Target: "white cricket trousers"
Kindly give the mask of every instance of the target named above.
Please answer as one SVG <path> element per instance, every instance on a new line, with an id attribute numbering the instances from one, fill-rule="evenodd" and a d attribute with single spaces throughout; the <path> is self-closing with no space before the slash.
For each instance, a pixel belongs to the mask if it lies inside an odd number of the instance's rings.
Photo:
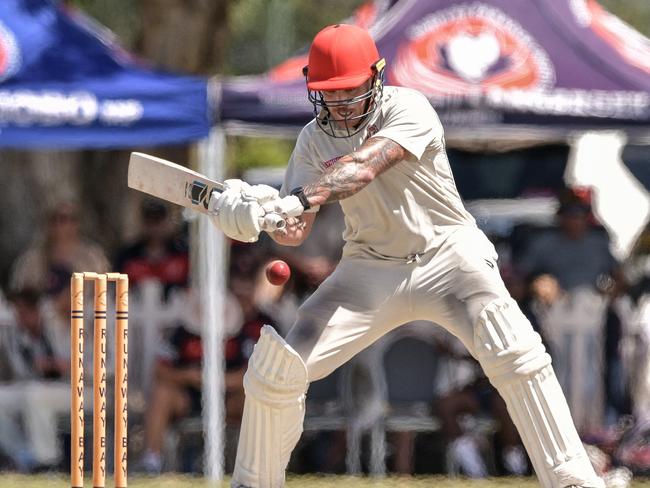
<path id="1" fill-rule="evenodd" d="M 285 339 L 306 363 L 309 382 L 323 378 L 388 332 L 405 323 L 417 320 L 427 320 L 437 323 L 459 338 L 484 369 L 485 373 L 504 399 L 531 459 L 541 484 L 544 488 L 564 488 L 571 486 L 600 488 L 605 486 L 595 474 L 576 431 L 565 399 L 539 336 L 511 298 L 502 281 L 496 263 L 497 254 L 492 244 L 478 228 L 471 226 L 458 226 L 450 231 L 450 235 L 439 249 L 424 254 L 411 262 L 344 257 L 334 272 L 300 308 L 296 322 Z"/>

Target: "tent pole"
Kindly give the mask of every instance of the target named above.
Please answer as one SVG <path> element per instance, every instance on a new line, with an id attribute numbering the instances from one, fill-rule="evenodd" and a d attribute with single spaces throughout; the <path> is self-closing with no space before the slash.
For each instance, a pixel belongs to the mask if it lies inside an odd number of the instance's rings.
<path id="1" fill-rule="evenodd" d="M 224 399 L 225 389 L 224 384 L 223 323 L 225 315 L 224 306 L 226 270 L 226 246 L 223 234 L 216 230 L 208 218 L 199 218 L 198 241 L 196 248 L 198 252 L 198 280 L 203 319 L 202 340 L 203 345 L 202 394 L 202 412 L 204 443 L 204 472 L 207 479 L 215 485 L 224 478 Z M 199 171 L 212 179 L 223 181 L 226 137 L 223 130 L 217 126 L 212 129 L 207 139 L 200 142 L 198 148 Z"/>

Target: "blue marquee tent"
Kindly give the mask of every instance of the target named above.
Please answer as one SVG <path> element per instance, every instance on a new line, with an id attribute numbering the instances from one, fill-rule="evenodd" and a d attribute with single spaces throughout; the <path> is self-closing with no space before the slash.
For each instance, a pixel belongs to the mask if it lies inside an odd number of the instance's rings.
<path id="1" fill-rule="evenodd" d="M 44 148 L 84 149 L 147 146 L 195 141 L 207 136 L 211 123 L 207 97 L 207 80 L 180 76 L 155 71 L 141 65 L 113 42 L 110 34 L 77 11 L 67 9 L 54 0 L 1 0 L 0 5 L 0 147 L 29 149 Z"/>

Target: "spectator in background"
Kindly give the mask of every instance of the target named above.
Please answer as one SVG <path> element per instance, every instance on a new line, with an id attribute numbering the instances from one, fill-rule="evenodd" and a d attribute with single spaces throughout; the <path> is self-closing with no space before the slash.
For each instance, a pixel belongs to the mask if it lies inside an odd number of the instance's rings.
<path id="1" fill-rule="evenodd" d="M 613 384 L 606 380 L 606 374 L 619 358 L 610 353 L 619 347 L 612 344 L 611 337 L 619 337 L 615 330 L 621 323 L 610 319 L 612 315 L 608 313 L 611 298 L 619 293 L 623 283 L 621 268 L 611 253 L 609 237 L 603 229 L 593 224 L 589 191 L 581 189 L 566 189 L 560 194 L 557 228 L 546 229 L 532 236 L 517 267 L 529 281 L 532 301 L 531 306 L 554 355 L 556 370 L 565 393 L 577 428 L 583 434 L 601 429 L 605 420 L 606 398 L 610 403 L 615 394 L 614 390 L 604 391 Z"/>
<path id="2" fill-rule="evenodd" d="M 164 334 L 154 373 L 154 381 L 145 419 L 145 452 L 141 462 L 142 470 L 152 474 L 158 474 L 162 468 L 162 450 L 165 433 L 173 421 L 185 417 L 199 414 L 201 410 L 201 370 L 202 350 L 201 339 L 196 330 L 186 324 L 179 323 Z"/>
<path id="3" fill-rule="evenodd" d="M 626 359 L 625 375 L 629 380 L 632 417 L 632 422 L 619 429 L 613 443 L 615 448 L 611 453 L 617 462 L 626 466 L 636 474 L 643 475 L 650 473 L 650 225 L 647 225 L 638 238 L 624 266 L 626 278 L 629 284 L 629 320 L 625 321 L 627 326 L 624 331 Z"/>
<path id="4" fill-rule="evenodd" d="M 29 471 L 39 468 L 57 466 L 61 459 L 58 439 L 57 420 L 60 415 L 69 413 L 70 403 L 69 376 L 69 352 L 69 336 L 60 334 L 50 317 L 45 314 L 40 292 L 33 289 L 25 289 L 12 293 L 11 298 L 16 321 L 6 329 L 0 355 L 4 356 L 9 367 L 11 381 L 0 385 L 0 447 L 20 471 Z"/>
<path id="5" fill-rule="evenodd" d="M 57 357 L 63 358 L 65 361 L 69 362 L 71 354 L 70 349 L 70 320 L 71 302 L 70 283 L 71 269 L 55 267 L 51 270 L 48 285 L 43 302 L 43 314 L 47 318 L 47 322 L 53 341 L 54 351 Z M 93 347 L 91 343 L 93 332 L 92 327 L 86 326 L 85 350 L 84 361 L 89 361 L 88 365 L 92 366 L 92 357 Z"/>
<path id="6" fill-rule="evenodd" d="M 531 281 L 531 289 L 540 301 L 548 305 L 556 300 L 563 291 L 569 291 L 581 287 L 595 288 L 608 277 L 622 278 L 620 267 L 609 250 L 610 241 L 607 234 L 593 225 L 593 217 L 591 211 L 590 195 L 587 191 L 567 189 L 560 194 L 560 205 L 557 213 L 558 227 L 535 235 L 525 250 L 517 266 Z"/>
<path id="7" fill-rule="evenodd" d="M 625 265 L 626 276 L 630 285 L 630 293 L 633 309 L 633 318 L 628 331 L 633 347 L 631 354 L 634 363 L 628 367 L 632 381 L 632 391 L 633 409 L 637 421 L 650 424 L 650 224 L 643 231 L 639 237 Z M 650 453 L 648 459 L 648 467 L 650 471 Z"/>
<path id="8" fill-rule="evenodd" d="M 201 414 L 201 402 L 202 374 L 201 372 L 202 352 L 199 321 L 189 321 L 185 323 L 179 323 L 166 332 L 155 369 L 155 377 L 151 397 L 147 411 L 145 430 L 145 452 L 140 464 L 143 471 L 154 474 L 162 470 L 162 451 L 164 436 L 173 421 L 182 418 Z M 259 337 L 263 324 L 274 324 L 273 320 L 257 308 L 254 301 L 257 268 L 251 268 L 250 273 L 242 272 L 236 264 L 230 278 L 230 290 L 240 304 L 243 320 L 232 334 L 226 338 L 224 346 L 225 364 L 225 420 L 227 426 L 239 426 L 243 409 L 244 393 L 242 380 L 248 360 Z M 227 332 L 231 328 L 226 326 Z"/>
<path id="9" fill-rule="evenodd" d="M 136 238 L 119 249 L 115 256 L 114 269 L 129 276 L 131 303 L 131 323 L 135 326 L 130 334 L 130 346 L 140 346 L 141 355 L 135 361 L 131 372 L 132 382 L 129 392 L 143 404 L 152 392 L 157 350 L 162 337 L 163 330 L 176 326 L 178 321 L 184 321 L 183 314 L 187 313 L 184 304 L 189 278 L 189 252 L 185 235 L 171 216 L 169 207 L 160 200 L 147 196 L 139 203 L 139 221 Z"/>
<path id="10" fill-rule="evenodd" d="M 449 392 L 435 401 L 434 411 L 440 418 L 442 430 L 448 444 L 448 467 L 472 478 L 484 478 L 488 476 L 488 468 L 481 451 L 492 450 L 492 446 L 482 449 L 479 444 L 480 434 L 463 425 L 462 419 L 470 416 L 474 418 L 489 417 L 496 422 L 495 433 L 496 440 L 500 448 L 497 454 L 497 460 L 503 474 L 509 475 L 522 476 L 529 472 L 527 456 L 516 429 L 509 416 L 505 403 L 476 365 L 476 379 L 466 386 Z"/>
<path id="11" fill-rule="evenodd" d="M 8 343 L 11 339 L 11 335 L 15 326 L 15 317 L 12 305 L 0 288 L 0 385 L 4 382 L 9 381 L 13 378 L 13 374 L 9 359 L 4 352 Z"/>
<path id="12" fill-rule="evenodd" d="M 15 261 L 10 278 L 10 289 L 15 290 L 22 290 L 28 288 L 45 292 L 50 285 L 50 280 L 57 279 L 53 275 L 57 269 L 66 269 L 74 271 L 87 271 L 104 272 L 109 271 L 109 263 L 103 250 L 99 245 L 82 238 L 80 231 L 79 207 L 73 202 L 66 201 L 55 204 L 47 213 L 44 234 L 36 239 L 34 243 Z"/>
<path id="13" fill-rule="evenodd" d="M 163 285 L 166 297 L 171 289 L 175 287 L 186 287 L 188 283 L 189 269 L 189 255 L 186 241 L 179 232 L 170 216 L 168 207 L 158 200 L 147 198 L 141 204 L 141 229 L 140 236 L 135 242 L 119 252 L 116 261 L 116 267 L 119 272 L 128 274 L 131 287 L 137 287 L 147 280 L 155 280 Z"/>

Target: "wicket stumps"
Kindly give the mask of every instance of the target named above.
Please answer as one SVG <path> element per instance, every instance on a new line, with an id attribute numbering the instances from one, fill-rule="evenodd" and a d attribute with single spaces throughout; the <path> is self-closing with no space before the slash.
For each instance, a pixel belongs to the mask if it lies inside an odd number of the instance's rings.
<path id="1" fill-rule="evenodd" d="M 94 281 L 94 325 L 93 390 L 94 394 L 93 407 L 93 488 L 105 488 L 106 434 L 106 355 L 107 281 L 116 282 L 115 356 L 114 465 L 114 488 L 127 488 L 127 397 L 128 375 L 128 275 L 116 273 L 101 274 L 89 272 L 73 273 L 71 280 L 71 488 L 83 488 L 84 466 L 84 387 L 83 364 L 84 342 L 84 281 Z"/>

